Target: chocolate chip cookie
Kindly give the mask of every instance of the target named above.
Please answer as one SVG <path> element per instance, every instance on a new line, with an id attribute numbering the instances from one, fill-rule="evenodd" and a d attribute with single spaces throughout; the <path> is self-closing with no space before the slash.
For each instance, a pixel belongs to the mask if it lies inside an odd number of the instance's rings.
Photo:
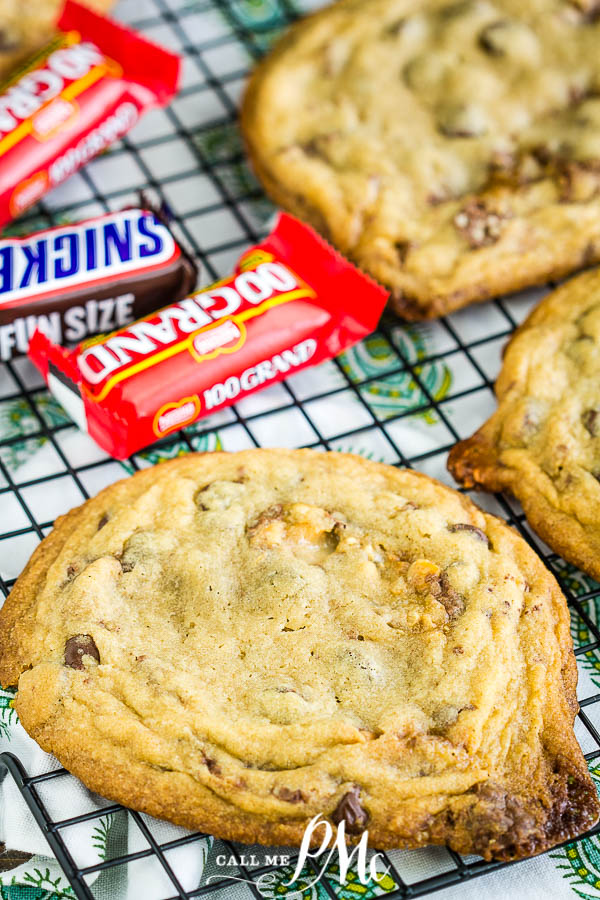
<path id="1" fill-rule="evenodd" d="M 576 673 L 565 600 L 541 561 L 517 534 L 458 493 L 422 475 L 342 454 L 310 451 L 258 450 L 186 456 L 144 471 L 111 487 L 62 518 L 37 550 L 0 613 L 0 681 L 18 687 L 16 706 L 25 730 L 95 791 L 156 816 L 242 842 L 298 844 L 309 821 L 319 813 L 354 838 L 367 827 L 373 847 L 410 847 L 443 842 L 460 851 L 504 860 L 528 856 L 580 833 L 598 818 L 598 799 L 573 731 Z"/>
<path id="2" fill-rule="evenodd" d="M 243 104 L 241 122 L 254 169 L 275 201 L 315 225 L 343 252 L 392 290 L 391 305 L 406 319 L 428 319 L 485 298 L 555 278 L 600 259 L 600 9 L 595 0 L 342 0 L 293 26 L 252 76 Z"/>
<path id="3" fill-rule="evenodd" d="M 50 40 L 57 19 L 64 5 L 63 0 L 0 0 L 0 80 L 10 75 L 12 70 L 33 53 Z M 105 13 L 113 4 L 113 0 L 82 0 L 83 5 L 87 5 L 98 12 Z"/>
<path id="4" fill-rule="evenodd" d="M 465 486 L 497 491 L 507 490 L 518 498 L 533 529 L 559 554 L 600 581 L 600 272 L 595 270 L 574 278 L 543 299 L 513 336 L 506 350 L 502 370 L 496 383 L 498 410 L 472 437 L 457 444 L 450 453 L 448 466 L 455 478 Z"/>

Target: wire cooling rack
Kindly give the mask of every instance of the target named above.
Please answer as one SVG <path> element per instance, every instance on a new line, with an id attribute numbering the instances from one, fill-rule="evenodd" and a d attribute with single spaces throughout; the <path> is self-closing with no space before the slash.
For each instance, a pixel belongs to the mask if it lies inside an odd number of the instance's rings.
<path id="1" fill-rule="evenodd" d="M 478 426 L 494 407 L 492 385 L 499 366 L 500 347 L 544 289 L 494 301 L 425 326 L 405 327 L 386 317 L 375 335 L 342 357 L 308 371 L 174 435 L 120 464 L 102 454 L 61 412 L 25 359 L 0 366 L 0 587 L 5 597 L 36 543 L 48 533 L 54 517 L 126 473 L 165 458 L 196 449 L 239 449 L 265 443 L 358 451 L 393 464 L 413 467 L 449 482 L 444 463 L 450 446 Z M 175 230 L 201 261 L 205 283 L 228 273 L 243 247 L 258 240 L 272 209 L 246 166 L 235 124 L 237 104 L 247 71 L 288 23 L 315 3 L 310 0 L 122 0 L 116 15 L 184 56 L 183 90 L 169 109 L 149 114 L 128 138 L 80 172 L 17 225 L 24 232 L 43 224 L 78 220 L 135 201 L 135 190 L 150 189 L 173 213 Z M 215 841 L 200 887 L 185 891 L 172 852 L 205 839 L 192 833 L 161 844 L 144 817 L 114 804 L 61 820 L 52 815 L 45 799 L 48 785 L 60 790 L 62 779 L 72 778 L 62 769 L 31 776 L 16 757 L 6 753 L 0 759 L 20 791 L 78 898 L 92 900 L 108 872 L 142 860 L 157 860 L 170 885 L 164 899 L 202 897 L 262 897 L 259 878 L 273 869 L 265 863 L 265 848 L 255 848 L 250 866 L 241 857 L 247 847 Z M 600 586 L 565 564 L 530 532 L 518 504 L 502 496 L 479 495 L 475 500 L 513 524 L 558 577 L 570 605 L 580 674 L 581 708 L 575 727 L 591 769 L 600 754 L 600 632 L 595 621 L 600 608 Z M 386 853 L 390 876 L 385 897 L 418 897 L 492 872 L 504 866 L 440 849 Z M 144 849 L 129 854 L 109 853 L 94 865 L 78 867 L 65 836 L 69 828 L 110 814 L 132 818 L 145 840 Z M 331 868 L 319 882 L 319 897 L 346 898 Z M 226 874 L 245 880 L 235 883 L 213 864 L 220 851 L 236 863 Z M 29 467 L 29 458 L 42 459 L 41 470 Z M 429 854 L 424 876 L 422 853 Z"/>

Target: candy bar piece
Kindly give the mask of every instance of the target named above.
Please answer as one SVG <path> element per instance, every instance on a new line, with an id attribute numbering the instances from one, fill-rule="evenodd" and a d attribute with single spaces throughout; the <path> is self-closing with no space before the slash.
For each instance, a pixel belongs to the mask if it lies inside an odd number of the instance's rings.
<path id="1" fill-rule="evenodd" d="M 0 88 L 0 227 L 17 216 L 116 140 L 124 136 L 146 110 L 168 102 L 178 88 L 179 58 L 136 34 L 74 2 L 67 0 L 59 24 L 59 35 Z"/>
<path id="2" fill-rule="evenodd" d="M 194 263 L 178 244 L 166 224 L 153 211 L 131 208 L 75 224 L 48 229 L 23 238 L 0 239 L 0 360 L 7 360 L 17 353 L 25 353 L 32 334 L 38 326 L 56 343 L 78 342 L 93 334 L 112 331 L 188 294 L 195 286 L 197 271 Z"/>
<path id="3" fill-rule="evenodd" d="M 103 338 L 68 350 L 50 341 L 40 329 L 34 333 L 28 352 L 52 391 L 76 423 L 112 455 L 121 459 L 156 440 L 299 370 L 331 358 L 373 331 L 387 300 L 387 291 L 346 261 L 308 226 L 288 215 L 281 215 L 272 233 L 264 241 L 244 253 L 233 275 Z"/>

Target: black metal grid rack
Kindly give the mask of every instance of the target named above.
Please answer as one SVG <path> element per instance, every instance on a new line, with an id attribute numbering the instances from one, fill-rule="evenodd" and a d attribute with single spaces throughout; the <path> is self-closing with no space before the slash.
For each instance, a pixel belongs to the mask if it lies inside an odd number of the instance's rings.
<path id="1" fill-rule="evenodd" d="M 249 22 L 243 11 L 257 6 L 250 0 L 125 0 L 119 8 L 133 26 L 184 53 L 186 63 L 184 87 L 174 106 L 155 117 L 153 126 L 123 141 L 107 158 L 121 160 L 126 174 L 134 164 L 140 188 L 150 188 L 173 212 L 175 228 L 199 258 L 207 281 L 225 275 L 242 248 L 260 238 L 262 192 L 244 167 L 243 153 L 234 132 L 238 93 L 249 66 L 268 47 L 274 36 L 303 10 L 294 0 L 258 0 L 265 13 L 261 20 Z M 272 406 L 235 407 L 220 421 L 219 432 L 226 447 L 261 445 L 261 423 L 269 416 L 293 413 L 301 445 L 329 449 L 360 445 L 366 437 L 377 442 L 386 461 L 439 475 L 449 448 L 483 418 L 480 408 L 492 406 L 492 368 L 500 347 L 523 315 L 527 301 L 501 298 L 488 305 L 484 330 L 473 329 L 461 313 L 436 322 L 434 348 L 415 354 L 402 338 L 403 330 L 396 320 L 385 318 L 373 339 L 386 353 L 385 369 L 359 375 L 340 358 L 329 364 L 322 382 L 299 388 L 294 378 L 278 387 Z M 17 510 L 18 528 L 0 527 L 0 542 L 21 542 L 28 552 L 53 524 L 32 502 L 32 490 L 44 489 L 62 479 L 79 502 L 116 477 L 118 466 L 102 454 L 82 462 L 74 459 L 63 438 L 74 430 L 70 422 L 49 418 L 44 387 L 18 359 L 1 367 L 0 407 L 16 403 L 27 412 L 27 428 L 0 435 L 0 525 L 8 510 Z M 222 876 L 191 891 L 183 888 L 168 852 L 204 837 L 194 833 L 160 845 L 140 815 L 115 805 L 58 821 L 50 816 L 40 787 L 71 776 L 62 769 L 30 777 L 16 757 L 4 753 L 0 761 L 14 779 L 79 899 L 96 897 L 89 877 L 141 859 L 157 858 L 172 886 L 168 899 L 213 895 L 226 898 L 233 882 Z M 596 600 L 600 606 L 600 586 L 585 580 L 559 560 L 530 531 L 518 506 L 506 497 L 476 498 L 513 524 L 559 578 L 573 614 L 579 645 L 575 651 L 581 668 L 600 672 L 600 630 L 596 624 Z M 85 869 L 78 868 L 64 839 L 65 828 L 111 813 L 133 817 L 148 847 L 127 856 L 112 855 Z M 83 169 L 73 190 L 45 203 L 23 223 L 23 231 L 37 216 L 51 223 L 61 222 L 66 207 L 72 220 L 122 205 L 130 200 L 132 183 L 106 189 L 101 161 Z M 385 897 L 418 897 L 492 872 L 504 866 L 444 851 L 444 859 L 430 877 L 416 881 L 403 874 L 401 865 L 388 859 L 395 886 Z M 8 461 L 10 454 L 33 440 L 52 448 L 52 472 L 25 479 L 16 476 Z M 591 766 L 600 756 L 600 692 L 581 698 L 578 733 Z M 420 416 L 432 416 L 443 435 L 434 446 L 414 452 L 403 437 L 402 426 Z M 193 450 L 216 428 L 212 417 L 159 443 L 158 453 Z M 443 397 L 427 376 L 435 366 L 443 367 L 451 357 L 469 370 L 469 378 Z M 383 410 L 374 403 L 382 383 L 394 386 L 399 378 L 411 387 L 412 400 L 405 408 Z M 238 861 L 236 875 L 248 881 L 248 896 L 262 897 L 256 882 L 269 868 L 241 864 L 242 846 L 219 842 Z M 342 407 L 350 400 L 353 410 L 332 433 L 315 411 L 322 401 Z M 206 201 L 194 207 L 190 179 L 201 179 Z M 337 898 L 334 878 L 320 881 L 323 897 Z M 0 589 L 7 596 L 16 572 L 0 576 Z M 147 463 L 143 453 L 129 460 L 131 470 Z M 477 419 L 461 433 L 461 419 L 471 414 Z M 170 160 L 175 156 L 185 161 L 171 172 Z M 189 119 L 190 110 L 201 110 L 196 124 Z M 218 241 L 207 248 L 215 224 Z M 469 323 L 482 314 L 474 309 Z"/>

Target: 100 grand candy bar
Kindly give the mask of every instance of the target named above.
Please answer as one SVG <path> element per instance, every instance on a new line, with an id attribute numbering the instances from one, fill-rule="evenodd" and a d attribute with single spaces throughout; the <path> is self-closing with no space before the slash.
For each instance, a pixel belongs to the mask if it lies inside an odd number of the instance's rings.
<path id="1" fill-rule="evenodd" d="M 233 275 L 136 322 L 99 339 L 91 339 L 68 351 L 38 329 L 30 341 L 29 354 L 50 388 L 75 422 L 112 456 L 123 459 L 148 444 L 297 371 L 333 357 L 370 333 L 376 326 L 387 299 L 387 291 L 344 259 L 308 226 L 282 213 L 273 231 L 264 241 L 244 253 Z"/>
<path id="2" fill-rule="evenodd" d="M 125 28 L 72 1 L 67 0 L 59 24 L 59 35 L 0 88 L 0 227 L 16 217 L 132 128 L 143 113 L 154 106 L 167 103 L 177 90 L 180 67 L 179 58 Z"/>

